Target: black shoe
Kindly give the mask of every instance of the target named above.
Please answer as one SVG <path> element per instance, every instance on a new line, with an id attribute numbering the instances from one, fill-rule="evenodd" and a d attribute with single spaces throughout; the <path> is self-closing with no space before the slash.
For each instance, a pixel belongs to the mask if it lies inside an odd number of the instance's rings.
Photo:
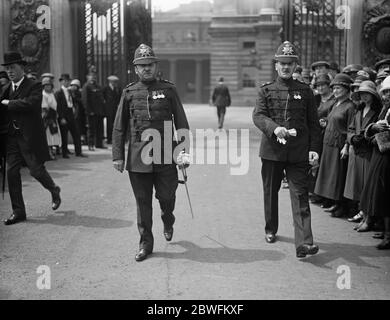
<path id="1" fill-rule="evenodd" d="M 60 192 L 61 190 L 59 186 L 56 186 L 54 191 L 52 193 L 52 210 L 57 210 L 59 207 L 61 203 Z"/>
<path id="2" fill-rule="evenodd" d="M 320 207 L 324 209 L 328 209 L 329 208 L 333 205 L 331 201 L 327 200 L 324 200 L 322 205 Z"/>
<path id="3" fill-rule="evenodd" d="M 136 254 L 135 259 L 135 260 L 139 262 L 145 260 L 149 254 L 145 249 L 140 249 L 138 253 Z"/>
<path id="4" fill-rule="evenodd" d="M 95 151 L 95 147 L 94 146 L 90 146 L 88 147 L 89 151 Z"/>
<path id="5" fill-rule="evenodd" d="M 72 155 L 74 153 L 69 150 L 67 150 L 66 153 Z"/>
<path id="6" fill-rule="evenodd" d="M 26 220 L 26 215 L 17 215 L 13 213 L 8 219 L 4 220 L 4 224 L 6 225 L 10 225 L 18 223 Z"/>
<path id="7" fill-rule="evenodd" d="M 330 213 L 334 212 L 338 210 L 340 206 L 336 204 L 334 205 L 333 205 L 330 207 L 324 210 L 326 212 L 330 212 Z"/>
<path id="8" fill-rule="evenodd" d="M 167 242 L 168 240 L 168 242 L 172 240 L 173 234 L 173 232 L 174 230 L 172 226 L 170 229 L 165 229 L 163 235 L 164 233 L 164 236 L 166 240 Z"/>
<path id="9" fill-rule="evenodd" d="M 108 149 L 108 147 L 104 146 L 96 146 L 97 149 Z"/>
<path id="10" fill-rule="evenodd" d="M 386 238 L 384 239 L 383 239 L 381 243 L 376 246 L 377 249 L 380 250 L 389 250 L 390 248 L 390 238 Z"/>
<path id="11" fill-rule="evenodd" d="M 374 239 L 384 239 L 384 233 L 383 232 L 381 233 L 377 233 L 372 236 Z"/>
<path id="12" fill-rule="evenodd" d="M 68 154 L 65 154 L 64 153 L 63 158 L 68 159 L 70 158 Z"/>
<path id="13" fill-rule="evenodd" d="M 308 255 L 314 255 L 319 251 L 319 247 L 316 245 L 312 245 L 304 244 L 297 248 L 296 253 L 297 258 L 304 258 Z"/>
<path id="14" fill-rule="evenodd" d="M 80 154 L 76 154 L 76 158 L 77 157 L 89 158 L 87 157 L 89 156 L 82 153 Z"/>
<path id="15" fill-rule="evenodd" d="M 275 243 L 276 241 L 276 235 L 271 233 L 269 233 L 265 235 L 265 239 L 267 243 Z"/>
<path id="16" fill-rule="evenodd" d="M 336 211 L 331 212 L 331 217 L 340 218 L 344 217 L 346 214 L 345 210 L 343 208 L 339 207 Z"/>

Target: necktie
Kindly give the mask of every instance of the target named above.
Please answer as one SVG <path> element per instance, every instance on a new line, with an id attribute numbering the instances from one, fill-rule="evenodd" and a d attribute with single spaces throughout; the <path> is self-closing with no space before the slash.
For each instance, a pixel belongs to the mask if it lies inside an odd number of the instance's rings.
<path id="1" fill-rule="evenodd" d="M 13 93 L 14 92 L 16 92 L 18 87 L 19 86 L 14 85 Z"/>

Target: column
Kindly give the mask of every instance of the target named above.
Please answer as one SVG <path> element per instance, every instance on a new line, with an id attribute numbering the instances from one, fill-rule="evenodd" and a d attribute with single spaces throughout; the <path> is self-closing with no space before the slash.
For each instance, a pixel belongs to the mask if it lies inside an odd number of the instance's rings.
<path id="1" fill-rule="evenodd" d="M 176 84 L 176 79 L 177 79 L 176 75 L 177 65 L 177 60 L 175 59 L 169 59 L 169 79 L 172 83 Z"/>
<path id="2" fill-rule="evenodd" d="M 361 36 L 363 29 L 363 10 L 364 0 L 348 0 L 348 7 L 350 11 L 350 29 L 346 31 L 346 65 L 353 64 L 358 64 L 362 63 L 362 36 Z"/>
<path id="3" fill-rule="evenodd" d="M 11 24 L 10 18 L 11 14 L 10 9 L 10 0 L 4 0 L 0 1 L 0 60 L 1 64 L 3 62 L 3 58 L 4 52 L 10 51 L 9 50 L 9 42 L 8 38 L 10 31 L 10 22 Z"/>
<path id="4" fill-rule="evenodd" d="M 51 10 L 51 19 L 50 42 L 50 70 L 46 70 L 54 74 L 56 78 L 55 86 L 58 86 L 58 78 L 61 73 L 69 73 L 72 77 L 74 72 L 73 67 L 71 23 L 69 23 L 71 20 L 71 14 L 69 0 L 51 0 L 49 3 Z M 84 32 L 81 29 L 80 32 Z"/>
<path id="5" fill-rule="evenodd" d="M 195 85 L 195 90 L 196 90 L 195 94 L 197 104 L 202 102 L 202 60 L 198 59 L 197 58 L 196 62 Z"/>

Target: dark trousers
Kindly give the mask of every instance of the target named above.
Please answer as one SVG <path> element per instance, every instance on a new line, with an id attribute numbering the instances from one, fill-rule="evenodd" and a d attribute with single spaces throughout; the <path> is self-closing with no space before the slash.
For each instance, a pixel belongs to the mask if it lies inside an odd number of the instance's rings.
<path id="1" fill-rule="evenodd" d="M 173 225 L 175 221 L 175 217 L 173 213 L 175 207 L 176 191 L 178 184 L 178 175 L 176 167 L 171 165 L 162 165 L 152 173 L 145 173 L 129 172 L 130 180 L 137 204 L 137 223 L 140 236 L 140 240 L 139 247 L 151 253 L 153 250 L 154 240 L 152 232 L 152 226 L 153 222 L 152 217 L 152 207 L 153 186 L 156 190 L 155 197 L 159 200 L 161 211 L 161 216 L 165 229 L 170 229 Z"/>
<path id="2" fill-rule="evenodd" d="M 81 141 L 80 132 L 77 124 L 74 118 L 69 118 L 71 119 L 66 119 L 67 124 L 65 125 L 61 125 L 60 123 L 60 128 L 62 143 L 62 154 L 64 155 L 68 153 L 68 132 L 70 132 L 72 137 L 75 148 L 75 152 L 77 156 L 81 154 Z"/>
<path id="3" fill-rule="evenodd" d="M 113 114 L 111 115 L 110 115 L 106 118 L 107 120 L 107 143 L 111 144 L 112 142 L 112 138 L 113 126 L 115 118 L 115 115 Z"/>
<path id="4" fill-rule="evenodd" d="M 285 170 L 289 185 L 290 196 L 292 208 L 295 236 L 295 246 L 298 247 L 303 244 L 313 244 L 313 239 L 311 227 L 311 214 L 309 204 L 308 190 L 309 166 L 308 162 L 292 163 L 266 160 L 262 158 L 262 167 L 261 171 L 262 175 L 264 195 L 265 228 L 265 232 L 276 234 L 278 230 L 278 195 L 283 177 L 283 171 Z"/>
<path id="5" fill-rule="evenodd" d="M 22 193 L 22 184 L 20 171 L 24 162 L 26 163 L 31 175 L 42 184 L 42 186 L 51 192 L 55 191 L 56 185 L 47 171 L 43 163 L 37 158 L 21 135 L 8 136 L 7 153 L 7 161 L 8 167 L 7 171 L 9 192 L 11 200 L 13 212 L 15 215 L 26 216 L 26 211 Z"/>
<path id="6" fill-rule="evenodd" d="M 89 115 L 88 118 L 88 145 L 90 146 L 103 147 L 104 129 L 104 124 L 103 120 L 104 118 L 103 116 L 95 115 Z"/>

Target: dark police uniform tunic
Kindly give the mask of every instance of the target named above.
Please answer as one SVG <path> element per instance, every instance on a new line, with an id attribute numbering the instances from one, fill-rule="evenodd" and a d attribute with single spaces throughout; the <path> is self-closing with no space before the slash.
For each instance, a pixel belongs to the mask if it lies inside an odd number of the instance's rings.
<path id="1" fill-rule="evenodd" d="M 319 124 L 314 96 L 309 86 L 293 79 L 286 80 L 279 78 L 274 82 L 265 84 L 260 88 L 257 102 L 253 114 L 253 120 L 255 124 L 261 131 L 260 157 L 262 158 L 262 174 L 264 193 L 264 204 L 266 224 L 265 231 L 276 235 L 278 228 L 278 194 L 283 176 L 283 170 L 286 170 L 290 191 L 295 231 L 295 243 L 297 248 L 303 244 L 313 244 L 310 217 L 310 210 L 308 200 L 308 180 L 309 168 L 308 159 L 310 151 L 320 152 L 321 142 L 321 130 Z M 296 129 L 297 137 L 288 137 L 285 145 L 278 142 L 274 132 L 277 127 L 284 127 L 288 129 Z"/>
<path id="2" fill-rule="evenodd" d="M 175 202 L 175 194 L 178 184 L 178 175 L 175 161 L 178 153 L 172 154 L 177 144 L 173 141 L 173 123 L 176 129 L 189 129 L 188 121 L 174 85 L 164 80 L 156 80 L 151 82 L 140 82 L 132 83 L 124 89 L 118 108 L 114 124 L 113 135 L 113 160 L 125 160 L 125 144 L 128 137 L 129 144 L 126 168 L 129 172 L 130 180 L 137 203 L 138 227 L 141 236 L 140 243 L 140 249 L 146 249 L 150 254 L 153 250 L 152 219 L 152 201 L 153 185 L 156 190 L 156 197 L 159 201 L 162 212 L 162 219 L 166 228 L 171 228 L 175 220 L 173 213 Z M 150 162 L 142 160 L 146 153 L 152 159 L 156 150 L 147 149 L 151 144 L 150 140 L 144 141 L 143 133 L 150 128 L 159 131 L 161 138 L 161 157 L 157 156 Z M 184 137 L 188 142 L 188 136 Z M 170 128 L 166 125 L 171 124 Z"/>

